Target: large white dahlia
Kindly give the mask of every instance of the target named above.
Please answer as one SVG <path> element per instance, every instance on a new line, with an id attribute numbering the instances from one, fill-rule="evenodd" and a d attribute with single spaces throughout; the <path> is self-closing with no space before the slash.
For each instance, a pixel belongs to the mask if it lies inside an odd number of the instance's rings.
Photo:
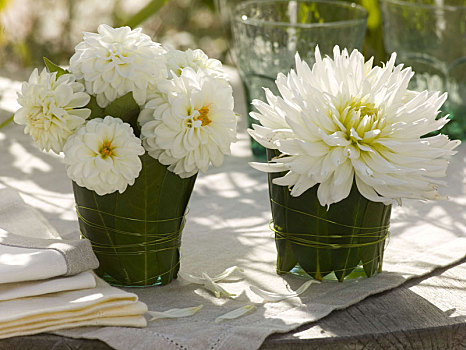
<path id="1" fill-rule="evenodd" d="M 372 67 L 372 59 L 365 63 L 362 54 L 355 50 L 349 55 L 347 51 L 335 46 L 333 59 L 329 57 L 322 58 L 317 47 L 315 54 L 316 63 L 311 68 L 296 55 L 296 71 L 292 70 L 287 76 L 279 74 L 276 81 L 281 96 L 274 96 L 270 91 L 266 91 L 267 103 L 256 100 L 252 102 L 259 112 L 250 114 L 263 124 L 254 126 L 250 133 L 263 146 L 280 151 L 281 155 L 267 164 L 251 163 L 255 168 L 269 172 L 287 172 L 285 176 L 275 179 L 274 184 L 291 187 L 291 196 L 298 196 L 318 183 L 318 197 L 322 207 L 338 202 L 348 196 L 354 181 L 361 194 L 370 200 L 388 204 L 403 198 L 434 199 L 439 197 L 437 186 L 443 183 L 437 179 L 445 176 L 449 157 L 455 153 L 453 149 L 459 145 L 461 141 L 451 141 L 444 135 L 421 137 L 444 126 L 449 120 L 445 117 L 436 119 L 440 107 L 448 97 L 438 92 L 415 92 L 407 89 L 409 81 L 414 73 L 401 65 L 395 66 L 395 53 L 383 67 Z"/>
<path id="2" fill-rule="evenodd" d="M 68 176 L 80 186 L 94 191 L 100 196 L 118 191 L 123 194 L 128 185 L 133 185 L 142 168 L 140 157 L 145 151 L 141 144 L 140 139 L 135 136 L 130 125 L 117 118 L 107 116 L 103 119 L 99 118 L 90 120 L 87 124 L 78 129 L 76 133 L 69 138 L 64 147 L 65 161 Z"/>
<path id="3" fill-rule="evenodd" d="M 144 146 L 150 155 L 165 165 L 169 165 L 168 169 L 183 178 L 190 177 L 199 171 L 206 172 L 210 163 L 217 167 L 223 163 L 224 154 L 230 154 L 230 144 L 236 140 L 236 116 L 233 110 L 233 101 L 232 90 L 229 84 L 211 76 L 202 71 L 196 71 L 189 67 L 183 69 L 180 76 L 176 76 L 159 84 L 159 96 L 149 101 L 141 112 L 138 120 L 142 127 L 141 134 Z"/>
<path id="4" fill-rule="evenodd" d="M 166 76 L 166 68 L 164 54 L 166 50 L 159 44 L 152 41 L 150 37 L 142 33 L 140 28 L 132 30 L 128 27 L 113 28 L 107 25 L 103 24 L 98 26 L 98 33 L 83 33 L 84 40 L 76 46 L 75 53 L 70 60 L 70 71 L 79 79 L 83 79 L 87 90 L 92 95 L 96 95 L 97 102 L 100 107 L 105 107 L 111 102 L 131 91 L 135 100 L 140 106 L 146 102 L 146 92 L 148 84 Z"/>
<path id="5" fill-rule="evenodd" d="M 58 154 L 62 151 L 64 144 L 68 138 L 76 129 L 82 125 L 89 116 L 92 111 L 84 107 L 88 104 L 90 97 L 84 90 L 84 86 L 80 83 L 76 82 L 74 76 L 70 74 L 65 74 L 57 78 L 57 72 L 50 73 L 45 69 L 39 74 L 37 69 L 34 69 L 28 81 L 23 83 L 21 91 L 18 94 L 18 102 L 22 107 L 14 114 L 14 121 L 21 125 L 25 125 L 24 132 L 31 135 L 38 146 L 45 151 L 51 150 Z"/>

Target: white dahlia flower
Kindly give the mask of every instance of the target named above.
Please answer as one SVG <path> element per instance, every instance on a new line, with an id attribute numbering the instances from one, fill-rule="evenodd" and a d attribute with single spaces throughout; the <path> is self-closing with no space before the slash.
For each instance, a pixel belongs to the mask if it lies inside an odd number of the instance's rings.
<path id="1" fill-rule="evenodd" d="M 117 118 L 107 116 L 103 119 L 99 118 L 93 119 L 79 129 L 74 135 L 69 138 L 64 147 L 65 161 L 68 176 L 80 186 L 94 191 L 100 196 L 118 191 L 123 194 L 128 185 L 133 185 L 142 168 L 142 164 L 139 156 L 144 154 L 144 149 L 141 145 L 140 139 L 135 136 L 130 125 Z"/>
<path id="2" fill-rule="evenodd" d="M 217 167 L 223 163 L 224 154 L 230 154 L 230 144 L 236 140 L 236 116 L 233 110 L 233 99 L 231 85 L 220 82 L 202 71 L 195 71 L 190 67 L 183 69 L 180 76 L 163 82 L 159 84 L 160 93 L 158 97 L 149 101 L 141 112 L 138 121 L 142 125 L 141 136 L 144 146 L 150 155 L 165 165 L 169 165 L 168 169 L 183 178 L 190 177 L 199 171 L 206 172 L 210 163 Z"/>
<path id="3" fill-rule="evenodd" d="M 146 102 L 146 91 L 148 84 L 166 76 L 166 68 L 164 57 L 165 49 L 159 44 L 152 41 L 150 37 L 142 33 L 140 28 L 132 30 L 128 27 L 114 28 L 103 24 L 98 27 L 98 33 L 84 33 L 84 40 L 76 46 L 75 53 L 70 60 L 70 70 L 79 79 L 83 79 L 87 90 L 92 95 L 96 95 L 97 102 L 100 107 L 105 107 L 114 100 L 132 91 L 135 100 L 140 106 Z"/>
<path id="4" fill-rule="evenodd" d="M 326 57 L 322 59 L 317 47 L 315 54 L 316 64 L 311 68 L 296 56 L 296 73 L 293 69 L 287 76 L 279 74 L 276 81 L 281 97 L 266 91 L 267 103 L 255 100 L 253 103 L 260 113 L 250 113 L 263 124 L 253 126 L 255 130 L 249 130 L 252 137 L 267 148 L 280 150 L 281 155 L 267 164 L 251 163 L 254 168 L 269 172 L 287 172 L 285 176 L 275 179 L 274 184 L 291 187 L 291 196 L 298 196 L 318 183 L 318 197 L 322 207 L 338 202 L 348 196 L 354 181 L 360 193 L 369 200 L 388 204 L 403 198 L 434 199 L 439 197 L 437 186 L 443 183 L 437 178 L 445 176 L 448 160 L 461 141 L 451 141 L 444 135 L 421 137 L 444 126 L 449 120 L 445 117 L 436 120 L 440 108 L 447 96 L 438 92 L 415 92 L 407 89 L 409 81 L 413 75 L 411 68 L 405 68 L 401 65 L 395 66 L 395 54 L 384 67 L 372 67 L 372 59 L 365 63 L 363 55 L 356 50 L 350 54 L 336 46 L 334 50 L 334 58 Z"/>
<path id="5" fill-rule="evenodd" d="M 189 49 L 185 51 L 173 50 L 167 51 L 166 58 L 168 73 L 173 72 L 176 76 L 180 76 L 183 69 L 189 67 L 196 71 L 202 70 L 209 75 L 226 79 L 226 76 L 222 69 L 222 65 L 220 61 L 216 59 L 209 58 L 202 50 L 198 49 L 193 50 Z"/>
<path id="6" fill-rule="evenodd" d="M 18 102 L 22 107 L 14 114 L 14 121 L 21 125 L 25 125 L 24 132 L 31 135 L 38 146 L 43 150 L 47 151 L 51 150 L 58 154 L 62 151 L 63 146 L 67 139 L 77 128 L 81 126 L 90 115 L 90 109 L 84 108 L 90 100 L 90 96 L 84 92 L 84 86 L 80 83 L 76 82 L 74 76 L 70 74 L 65 74 L 57 78 L 57 72 L 50 73 L 45 69 L 39 74 L 35 68 L 30 77 L 28 82 L 23 82 L 21 92 L 18 93 Z"/>
<path id="7" fill-rule="evenodd" d="M 229 83 L 226 75 L 223 71 L 221 62 L 215 59 L 211 59 L 200 49 L 193 50 L 189 49 L 185 51 L 175 50 L 169 49 L 164 56 L 166 64 L 166 69 L 167 79 L 171 79 L 176 76 L 180 76 L 184 68 L 190 68 L 197 72 L 202 71 L 206 74 L 215 78 L 217 78 L 218 82 L 228 85 Z M 155 80 L 148 84 L 147 95 L 147 100 L 163 98 L 163 94 L 161 94 L 158 86 L 161 80 Z"/>

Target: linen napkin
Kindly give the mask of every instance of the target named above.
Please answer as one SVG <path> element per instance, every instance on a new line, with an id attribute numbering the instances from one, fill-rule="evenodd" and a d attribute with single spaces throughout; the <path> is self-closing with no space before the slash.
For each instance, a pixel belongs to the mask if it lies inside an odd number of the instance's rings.
<path id="1" fill-rule="evenodd" d="M 147 322 L 143 315 L 147 310 L 147 306 L 143 303 L 138 301 L 137 295 L 112 287 L 100 279 L 96 277 L 96 288 L 86 289 L 48 294 L 40 296 L 10 300 L 0 302 L 0 339 L 14 336 L 35 334 L 43 332 L 82 326 L 112 326 L 145 327 Z"/>
<path id="2" fill-rule="evenodd" d="M 110 326 L 145 327 L 147 322 L 143 315 L 147 312 L 147 306 L 138 300 L 137 295 L 114 288 L 89 271 L 99 266 L 89 240 L 63 240 L 54 229 L 41 214 L 25 204 L 17 193 L 10 189 L 1 189 L 0 194 L 0 339 L 22 335 L 27 335 L 82 326 Z"/>
<path id="3" fill-rule="evenodd" d="M 98 261 L 93 252 L 90 242 L 86 239 L 78 240 L 62 240 L 54 229 L 48 223 L 42 215 L 24 203 L 20 196 L 12 189 L 1 189 L 0 194 L 0 284 L 47 279 L 58 276 L 71 276 L 86 271 L 98 268 Z"/>
<path id="4" fill-rule="evenodd" d="M 2 301 L 28 297 L 41 295 L 65 291 L 74 290 L 94 288 L 96 287 L 96 281 L 93 274 L 90 272 L 83 272 L 73 276 L 59 277 L 43 280 L 0 284 L 0 302 Z"/>

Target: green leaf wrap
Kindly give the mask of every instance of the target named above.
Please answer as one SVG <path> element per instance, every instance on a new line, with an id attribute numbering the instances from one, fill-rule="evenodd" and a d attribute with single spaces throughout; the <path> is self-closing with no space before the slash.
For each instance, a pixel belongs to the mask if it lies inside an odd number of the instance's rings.
<path id="1" fill-rule="evenodd" d="M 130 186 L 121 194 L 117 192 L 101 196 L 92 191 L 72 183 L 77 207 L 80 228 L 82 235 L 90 240 L 100 263 L 97 274 L 112 284 L 124 286 L 145 286 L 157 284 L 166 284 L 176 277 L 179 269 L 181 235 L 185 222 L 185 212 L 195 183 L 196 175 L 183 179 L 170 171 L 156 160 L 146 154 L 141 157 L 143 165 L 141 172 L 134 185 Z"/>
<path id="2" fill-rule="evenodd" d="M 277 251 L 277 272 L 281 274 L 289 272 L 298 265 L 308 274 L 318 280 L 333 272 L 338 280 L 342 281 L 362 264 L 365 275 L 369 277 L 381 269 L 384 249 L 389 228 L 391 205 L 373 202 L 362 196 L 354 184 L 348 197 L 338 203 L 332 204 L 328 210 L 320 205 L 317 196 L 318 185 L 314 186 L 298 197 L 292 197 L 288 188 L 284 186 L 279 186 L 272 183 L 273 179 L 283 176 L 287 173 L 269 173 L 269 191 Z M 279 155 L 277 150 L 267 150 L 268 161 Z"/>

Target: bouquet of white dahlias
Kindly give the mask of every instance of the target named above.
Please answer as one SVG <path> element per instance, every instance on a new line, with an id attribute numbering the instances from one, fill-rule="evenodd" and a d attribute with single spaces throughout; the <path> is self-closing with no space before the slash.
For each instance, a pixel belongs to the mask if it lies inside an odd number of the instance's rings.
<path id="1" fill-rule="evenodd" d="M 373 66 L 373 60 L 365 61 L 363 55 L 355 49 L 351 54 L 335 45 L 333 57 L 322 57 L 317 46 L 315 53 L 315 63 L 311 68 L 296 54 L 296 69 L 277 77 L 276 84 L 281 96 L 276 96 L 266 88 L 266 102 L 255 99 L 253 103 L 257 110 L 250 115 L 259 121 L 249 132 L 254 139 L 268 149 L 268 163 L 250 163 L 255 168 L 269 173 L 270 194 L 278 254 L 277 271 L 282 274 L 291 270 L 298 264 L 307 273 L 320 280 L 326 275 L 332 273 L 341 281 L 361 264 L 366 275 L 370 276 L 381 269 L 384 246 L 388 233 L 391 205 L 394 201 L 400 203 L 403 198 L 424 199 L 439 199 L 438 187 L 445 183 L 439 179 L 445 176 L 449 161 L 460 141 L 451 141 L 445 134 L 429 135 L 439 130 L 450 120 L 446 117 L 436 118 L 448 95 L 437 92 L 417 92 L 408 89 L 408 83 L 414 74 L 410 68 L 395 64 L 395 53 L 383 67 Z"/>
<path id="2" fill-rule="evenodd" d="M 41 149 L 64 154 L 69 177 L 78 184 L 102 195 L 118 191 L 122 193 L 128 185 L 132 185 L 140 173 L 142 164 L 139 158 L 145 151 L 182 178 L 190 177 L 200 170 L 205 172 L 210 164 L 220 166 L 236 136 L 236 116 L 233 110 L 232 90 L 222 71 L 222 65 L 218 60 L 210 59 L 200 50 L 170 50 L 153 41 L 139 29 L 132 30 L 128 27 L 112 28 L 106 25 L 100 25 L 97 33 L 84 33 L 84 40 L 76 46 L 75 53 L 71 58 L 69 72 L 46 60 L 47 68 L 39 74 L 36 68 L 18 95 L 18 101 L 22 107 L 15 113 L 14 122 L 25 126 L 25 133 L 30 134 Z"/>
<path id="3" fill-rule="evenodd" d="M 184 222 L 185 211 L 198 171 L 206 172 L 210 165 L 220 166 L 236 137 L 237 116 L 233 111 L 232 89 L 223 72 L 221 62 L 209 58 L 200 50 L 181 51 L 168 49 L 153 41 L 139 29 L 132 30 L 128 27 L 114 28 L 103 24 L 98 27 L 98 33 L 84 33 L 84 40 L 78 44 L 67 71 L 44 58 L 48 70 L 34 70 L 28 82 L 23 83 L 17 102 L 22 106 L 14 115 L 15 122 L 25 126 L 24 131 L 32 136 L 36 144 L 44 151 L 63 152 L 67 173 L 73 183 L 82 234 L 95 243 L 94 249 L 105 272 L 121 284 L 147 285 L 158 282 L 167 283 L 176 275 L 178 256 L 179 238 Z M 121 260 L 128 255 L 146 255 L 152 253 L 152 260 L 162 261 L 156 271 L 149 271 L 147 257 L 134 265 L 142 272 L 132 274 Z"/>

